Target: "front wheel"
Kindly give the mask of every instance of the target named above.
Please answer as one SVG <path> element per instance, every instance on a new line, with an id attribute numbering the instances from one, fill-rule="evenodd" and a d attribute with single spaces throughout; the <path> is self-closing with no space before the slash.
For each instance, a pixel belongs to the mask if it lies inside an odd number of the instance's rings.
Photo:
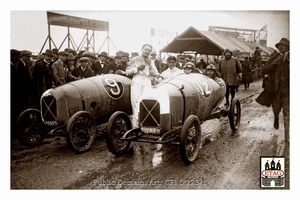
<path id="1" fill-rule="evenodd" d="M 197 158 L 200 147 L 201 137 L 201 129 L 200 122 L 197 116 L 193 115 L 190 115 L 185 121 L 182 128 L 180 135 L 180 152 L 181 158 L 184 163 L 188 165 L 193 162 Z"/>
<path id="2" fill-rule="evenodd" d="M 19 143 L 25 146 L 30 147 L 35 146 L 39 144 L 44 140 L 46 135 L 45 134 L 43 128 L 44 126 L 42 122 L 41 113 L 39 110 L 30 108 L 32 109 L 27 109 L 22 112 L 19 116 L 17 120 L 17 124 L 18 138 Z"/>
<path id="3" fill-rule="evenodd" d="M 108 149 L 115 155 L 119 156 L 127 152 L 131 142 L 129 141 L 122 140 L 121 138 L 126 132 L 132 128 L 130 119 L 126 113 L 119 111 L 113 114 L 110 118 L 107 124 L 107 132 L 106 141 Z"/>
<path id="4" fill-rule="evenodd" d="M 231 126 L 232 131 L 236 131 L 239 128 L 241 116 L 241 108 L 240 101 L 238 99 L 234 98 L 231 103 L 228 116 L 229 118 L 230 124 L 230 128 Z"/>
<path id="5" fill-rule="evenodd" d="M 96 122 L 92 115 L 89 113 L 85 111 L 80 111 L 76 113 L 70 118 L 70 119 L 67 124 L 66 133 L 66 140 L 69 147 L 76 152 L 81 153 L 88 151 L 92 146 L 94 142 L 96 135 Z"/>

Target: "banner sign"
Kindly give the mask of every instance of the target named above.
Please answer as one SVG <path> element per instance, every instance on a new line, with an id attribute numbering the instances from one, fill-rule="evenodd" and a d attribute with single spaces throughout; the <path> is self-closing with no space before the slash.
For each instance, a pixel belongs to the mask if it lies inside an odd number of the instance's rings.
<path id="1" fill-rule="evenodd" d="M 109 23 L 105 21 L 95 20 L 77 17 L 66 15 L 56 13 L 48 12 L 47 13 L 47 17 L 48 23 L 49 25 L 53 25 L 69 27 L 84 29 L 100 31 L 109 31 Z"/>

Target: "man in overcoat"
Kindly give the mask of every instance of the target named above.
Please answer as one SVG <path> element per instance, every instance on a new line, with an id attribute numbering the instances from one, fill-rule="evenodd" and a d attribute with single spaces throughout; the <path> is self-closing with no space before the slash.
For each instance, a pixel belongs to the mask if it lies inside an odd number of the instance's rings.
<path id="1" fill-rule="evenodd" d="M 17 98 L 18 103 L 17 106 L 20 107 L 20 110 L 25 110 L 23 109 L 28 108 L 31 106 L 32 96 L 32 76 L 30 68 L 30 63 L 32 56 L 32 52 L 27 50 L 24 50 L 20 52 L 20 58 L 18 62 L 16 64 L 16 76 L 15 81 L 17 93 L 16 93 L 18 97 Z"/>
<path id="2" fill-rule="evenodd" d="M 272 105 L 274 116 L 274 128 L 277 129 L 279 128 L 279 114 L 282 108 L 284 117 L 285 141 L 289 144 L 289 114 L 290 116 L 289 107 L 289 96 L 290 92 L 289 89 L 290 85 L 289 82 L 290 60 L 289 56 L 290 52 L 289 40 L 286 38 L 282 38 L 275 46 L 280 52 L 273 62 L 267 66 L 262 69 L 262 74 L 268 74 L 268 76 L 273 77 L 273 79 L 269 79 L 266 87 L 270 88 L 274 91 L 268 91 L 273 93 L 273 98 Z"/>
<path id="3" fill-rule="evenodd" d="M 94 76 L 94 71 L 88 66 L 91 64 L 89 58 L 87 57 L 82 57 L 79 59 L 80 65 L 80 66 L 74 69 L 72 73 L 72 75 L 78 79 L 87 78 Z"/>
<path id="4" fill-rule="evenodd" d="M 33 72 L 32 74 L 34 83 L 36 87 L 38 96 L 40 97 L 43 92 L 52 87 L 53 83 L 53 75 L 52 64 L 52 60 L 54 57 L 54 55 L 52 51 L 48 49 L 42 54 L 44 58 L 36 62 L 34 68 L 33 67 Z"/>
<path id="5" fill-rule="evenodd" d="M 107 57 L 108 56 L 106 52 L 101 52 L 98 57 L 99 57 L 99 60 L 93 63 L 92 64 L 91 68 L 94 72 L 94 75 L 108 74 L 110 69 L 110 68 L 109 64 L 105 62 L 105 61 Z"/>
<path id="6" fill-rule="evenodd" d="M 226 49 L 224 53 L 225 58 L 221 59 L 219 62 L 219 70 L 221 74 L 221 78 L 225 81 L 226 87 L 226 96 L 225 94 L 226 101 L 225 106 L 228 107 L 229 105 L 229 92 L 231 95 L 231 102 L 234 97 L 235 97 L 235 93 L 236 89 L 239 85 L 239 81 L 241 78 L 242 67 L 241 64 L 237 58 L 233 57 L 232 56 L 232 52 L 228 49 Z"/>
<path id="7" fill-rule="evenodd" d="M 58 60 L 55 61 L 52 66 L 54 79 L 55 85 L 55 86 L 59 86 L 65 84 L 67 80 L 67 69 L 64 65 L 64 63 L 69 55 L 68 53 L 64 51 L 60 51 L 58 54 Z"/>

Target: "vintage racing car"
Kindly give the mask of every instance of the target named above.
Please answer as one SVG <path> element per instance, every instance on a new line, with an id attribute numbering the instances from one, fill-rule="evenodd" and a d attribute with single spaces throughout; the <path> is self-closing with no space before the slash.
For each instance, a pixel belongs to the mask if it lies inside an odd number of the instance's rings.
<path id="1" fill-rule="evenodd" d="M 229 108 L 218 108 L 224 98 L 226 86 L 221 86 L 214 80 L 202 74 L 196 73 L 191 74 L 183 74 L 162 83 L 146 91 L 141 95 L 139 103 L 139 127 L 132 129 L 129 116 L 124 111 L 118 111 L 113 114 L 108 121 L 106 142 L 109 150 L 116 155 L 121 155 L 126 153 L 132 141 L 151 143 L 168 144 L 173 144 L 180 145 L 180 155 L 184 163 L 189 164 L 196 159 L 200 148 L 201 138 L 201 123 L 206 120 L 228 116 L 232 131 L 236 131 L 239 127 L 241 115 L 241 108 L 240 101 L 236 98 L 233 99 Z"/>
<path id="2" fill-rule="evenodd" d="M 20 114 L 17 121 L 18 135 L 18 139 L 21 144 L 27 146 L 32 146 L 40 144 L 47 135 L 58 136 L 66 136 L 66 140 L 69 147 L 76 152 L 84 152 L 90 149 L 95 139 L 97 129 L 96 126 L 107 122 L 110 116 L 115 112 L 121 110 L 129 116 L 132 112 L 130 100 L 130 90 L 131 80 L 124 76 L 111 74 L 96 76 L 68 83 L 58 87 L 50 89 L 44 92 L 40 99 L 40 105 L 41 111 L 31 108 L 24 111 Z"/>

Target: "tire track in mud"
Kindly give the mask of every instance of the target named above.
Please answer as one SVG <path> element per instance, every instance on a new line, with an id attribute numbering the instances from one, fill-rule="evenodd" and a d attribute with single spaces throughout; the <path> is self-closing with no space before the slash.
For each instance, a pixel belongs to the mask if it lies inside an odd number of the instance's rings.
<path id="1" fill-rule="evenodd" d="M 215 177 L 215 182 L 211 185 L 210 189 L 224 188 L 229 189 L 244 189 L 242 188 L 260 189 L 260 156 L 273 156 L 280 155 L 280 149 L 282 147 L 280 135 L 283 131 L 282 129 L 274 131 L 272 119 L 272 109 L 258 105 L 254 100 L 255 96 L 252 99 L 248 98 L 242 99 L 242 116 L 240 129 L 235 133 L 238 137 L 226 148 L 237 149 L 241 152 L 223 150 L 227 153 L 216 156 L 219 163 L 224 162 L 233 162 L 229 167 L 225 168 L 223 173 Z M 243 118 L 243 115 L 247 116 L 247 120 Z M 223 125 L 222 130 L 226 129 Z M 246 156 L 239 157 L 239 155 L 244 155 Z M 220 143 L 223 138 L 217 142 Z M 227 123 L 223 123 L 224 126 Z M 255 174 L 252 172 L 258 172 Z"/>

